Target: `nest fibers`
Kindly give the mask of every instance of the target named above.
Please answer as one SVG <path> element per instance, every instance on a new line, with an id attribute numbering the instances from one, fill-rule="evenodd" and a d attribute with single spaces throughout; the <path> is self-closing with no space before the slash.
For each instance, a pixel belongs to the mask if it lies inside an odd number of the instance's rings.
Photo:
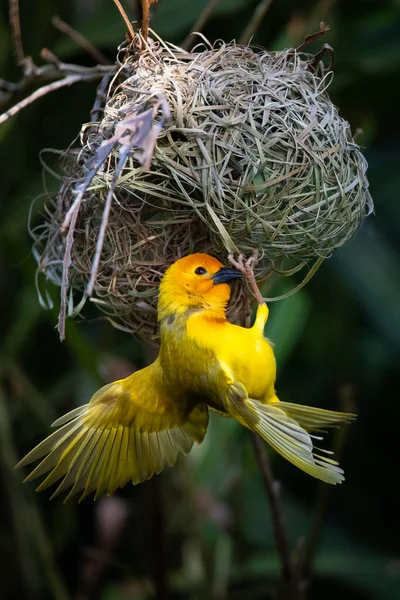
<path id="1" fill-rule="evenodd" d="M 260 273 L 268 264 L 281 271 L 288 258 L 291 273 L 308 264 L 318 264 L 351 237 L 372 208 L 366 176 L 367 163 L 351 135 L 349 124 L 339 116 L 326 91 L 329 76 L 318 76 L 313 67 L 313 57 L 290 50 L 272 53 L 230 43 L 198 48 L 189 54 L 165 42 L 149 40 L 139 52 L 132 47 L 121 50 L 117 74 L 109 88 L 102 119 L 82 126 L 80 148 L 67 151 L 68 173 L 54 202 L 47 206 L 47 220 L 35 232 L 39 271 L 61 287 L 60 331 L 62 335 L 66 314 L 77 314 L 89 296 L 115 323 L 148 338 L 155 334 L 156 298 L 160 277 L 171 262 L 195 250 L 214 254 L 226 262 L 227 252 L 251 253 L 255 248 L 261 252 Z M 236 318 L 244 303 L 238 288 L 230 315 Z"/>

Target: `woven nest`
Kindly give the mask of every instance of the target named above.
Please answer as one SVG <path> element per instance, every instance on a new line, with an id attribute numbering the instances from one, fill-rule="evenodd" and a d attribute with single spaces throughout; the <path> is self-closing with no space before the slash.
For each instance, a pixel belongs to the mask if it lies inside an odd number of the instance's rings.
<path id="1" fill-rule="evenodd" d="M 227 253 L 260 251 L 259 277 L 269 268 L 281 272 L 289 260 L 290 274 L 307 265 L 318 264 L 352 236 L 372 207 L 366 176 L 366 162 L 351 134 L 349 124 L 339 116 L 326 91 L 330 77 L 317 75 L 314 57 L 291 50 L 273 53 L 231 43 L 200 47 L 189 53 L 159 40 L 149 40 L 139 53 L 133 46 L 120 50 L 118 70 L 109 86 L 101 120 L 82 126 L 79 147 L 67 151 L 64 163 L 66 171 L 59 194 L 47 207 L 46 220 L 36 231 L 35 251 L 41 274 L 62 287 L 60 321 L 61 330 L 66 314 L 77 315 L 89 296 L 110 317 L 113 323 L 148 338 L 155 335 L 157 290 L 160 278 L 171 261 L 194 251 L 208 252 L 226 262 Z M 243 308 L 243 293 L 238 285 L 230 312 L 234 320 Z"/>

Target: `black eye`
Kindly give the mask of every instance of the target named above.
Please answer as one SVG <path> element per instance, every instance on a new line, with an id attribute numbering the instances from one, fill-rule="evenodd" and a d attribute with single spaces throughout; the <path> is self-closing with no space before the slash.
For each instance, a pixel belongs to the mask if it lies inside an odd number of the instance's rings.
<path id="1" fill-rule="evenodd" d="M 201 267 L 197 267 L 195 271 L 193 272 L 197 275 L 203 275 L 207 273 L 207 270 L 203 267 L 199 266 Z"/>

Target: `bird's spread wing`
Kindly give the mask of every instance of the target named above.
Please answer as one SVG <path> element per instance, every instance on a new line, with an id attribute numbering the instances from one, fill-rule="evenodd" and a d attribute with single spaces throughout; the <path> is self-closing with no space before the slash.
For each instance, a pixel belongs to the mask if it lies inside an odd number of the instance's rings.
<path id="1" fill-rule="evenodd" d="M 314 477 L 331 484 L 341 483 L 344 479 L 343 471 L 331 456 L 331 452 L 314 447 L 313 438 L 321 441 L 321 437 L 312 436 L 304 427 L 313 430 L 350 420 L 353 416 L 346 413 L 337 413 L 309 407 L 277 402 L 269 404 L 264 404 L 248 397 L 245 387 L 239 383 L 232 383 L 226 397 L 225 406 L 228 413 L 243 425 L 255 432 L 267 442 L 281 455 L 296 466 Z"/>
<path id="2" fill-rule="evenodd" d="M 139 483 L 160 472 L 166 464 L 172 466 L 180 453 L 187 454 L 195 441 L 202 442 L 209 421 L 207 407 L 198 406 L 187 415 L 174 412 L 162 398 L 155 382 L 149 381 L 144 385 L 137 376 L 141 371 L 128 378 L 105 386 L 95 394 L 90 403 L 73 410 L 52 424 L 59 429 L 34 448 L 17 466 L 21 467 L 39 459 L 43 459 L 25 480 L 29 481 L 51 471 L 36 491 L 41 491 L 60 480 L 61 482 L 52 497 L 71 488 L 67 498 L 82 492 L 81 500 L 94 491 L 96 500 L 103 493 L 111 494 L 130 480 L 134 483 Z M 143 397 L 144 390 L 149 390 L 153 398 Z"/>

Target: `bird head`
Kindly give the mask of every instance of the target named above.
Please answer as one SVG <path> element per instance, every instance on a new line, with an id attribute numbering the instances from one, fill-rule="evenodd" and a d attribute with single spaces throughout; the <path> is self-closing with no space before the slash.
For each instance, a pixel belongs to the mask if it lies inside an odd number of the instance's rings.
<path id="1" fill-rule="evenodd" d="M 220 261 L 213 257 L 206 254 L 196 253 L 187 256 L 173 263 L 166 271 L 161 282 L 158 306 L 158 319 L 160 320 L 172 314 L 181 314 L 192 308 L 209 310 L 217 314 L 224 314 L 230 295 L 230 288 L 227 282 L 241 277 L 241 273 L 234 268 L 224 267 Z"/>

